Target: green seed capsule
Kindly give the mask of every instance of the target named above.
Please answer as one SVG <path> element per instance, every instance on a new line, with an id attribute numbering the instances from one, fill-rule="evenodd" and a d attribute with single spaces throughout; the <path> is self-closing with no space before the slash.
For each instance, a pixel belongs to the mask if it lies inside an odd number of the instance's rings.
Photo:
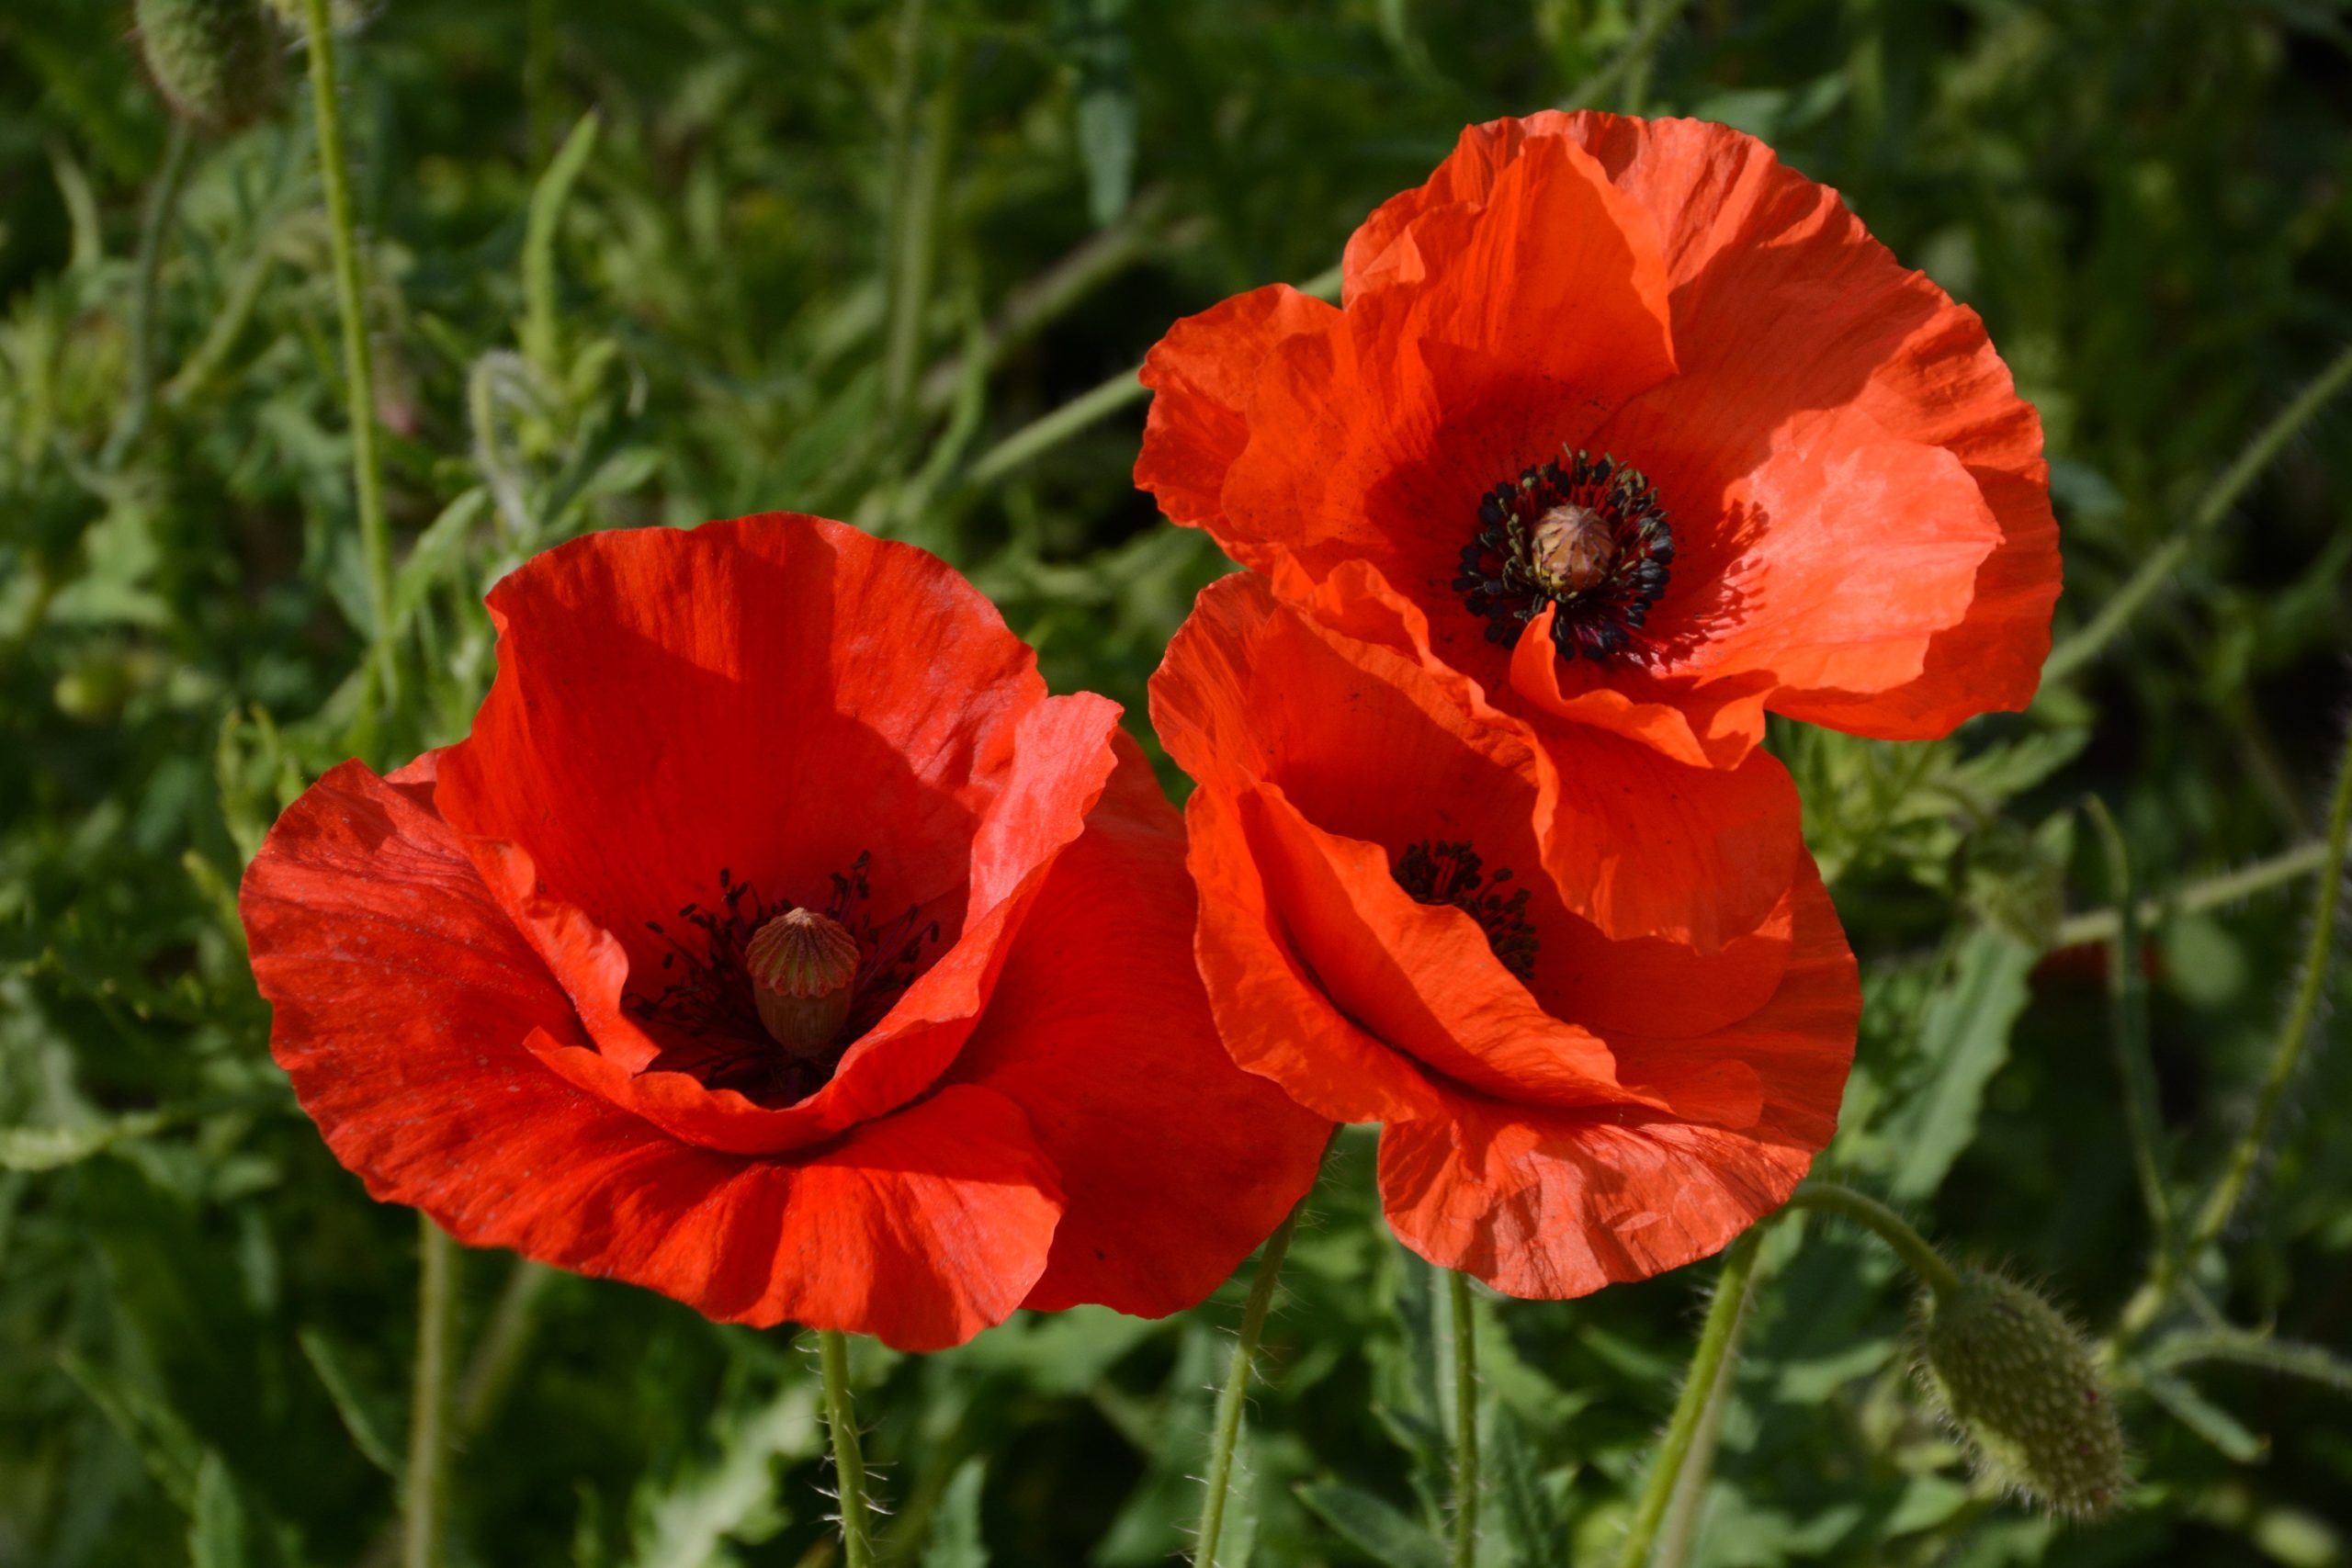
<path id="1" fill-rule="evenodd" d="M 272 108 L 277 95 L 280 40 L 257 0 L 136 0 L 135 13 L 141 49 L 155 84 L 180 117 L 207 130 L 230 131 L 252 123 Z"/>
<path id="2" fill-rule="evenodd" d="M 2106 1514 L 2119 1503 L 2127 1483 L 2122 1433 L 2090 1348 L 2065 1317 L 2037 1293 L 2009 1280 L 1969 1270 L 1952 1292 L 1922 1303 L 1920 1327 L 1926 1379 L 1951 1419 L 1973 1447 L 1984 1472 L 2052 1511 L 2085 1517 Z"/>

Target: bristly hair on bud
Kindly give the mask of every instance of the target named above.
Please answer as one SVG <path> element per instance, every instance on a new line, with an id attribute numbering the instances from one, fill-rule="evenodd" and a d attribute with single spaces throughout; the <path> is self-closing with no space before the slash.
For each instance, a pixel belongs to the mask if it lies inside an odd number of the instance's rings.
<path id="1" fill-rule="evenodd" d="M 136 0 L 135 16 L 141 50 L 158 89 L 181 118 L 202 130 L 218 132 L 234 131 L 264 117 L 277 103 L 281 42 L 259 0 Z"/>
<path id="2" fill-rule="evenodd" d="M 1923 1294 L 1917 1314 L 1922 1379 L 1975 1455 L 1981 1472 L 2047 1510 L 2084 1519 L 2103 1516 L 2119 1506 L 2128 1483 L 2123 1438 L 2112 1401 L 2091 1348 L 2078 1329 L 2040 1293 L 2012 1280 L 1972 1269 L 1950 1289 Z"/>

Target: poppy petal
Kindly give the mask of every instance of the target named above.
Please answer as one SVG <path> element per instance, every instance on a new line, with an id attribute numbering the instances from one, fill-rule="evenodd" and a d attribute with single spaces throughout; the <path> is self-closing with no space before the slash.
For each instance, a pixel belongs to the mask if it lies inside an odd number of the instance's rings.
<path id="1" fill-rule="evenodd" d="M 1785 1201 L 1833 1130 L 1860 1005 L 1855 966 L 1816 874 L 1804 883 L 1798 906 L 1796 948 L 1779 993 L 1750 1020 L 1673 1049 L 1631 1045 L 1620 1058 L 1628 1076 L 1646 1071 L 1659 1089 L 1695 1089 L 1719 1107 L 1747 1111 L 1742 1125 L 1713 1125 L 1630 1109 L 1580 1112 L 1509 1105 L 1444 1086 L 1446 1114 L 1385 1128 L 1378 1164 L 1385 1210 L 1400 1240 L 1432 1263 L 1466 1271 L 1515 1296 L 1559 1300 L 1649 1276 L 1711 1254 Z M 1754 1075 L 1754 1094 L 1724 1093 L 1725 1066 Z"/>
<path id="2" fill-rule="evenodd" d="M 1223 1044 L 1238 1066 L 1277 1083 L 1295 1100 L 1332 1122 L 1385 1122 L 1436 1113 L 1440 1102 L 1420 1072 L 1337 1010 L 1283 934 L 1236 805 L 1217 785 L 1203 783 L 1187 802 L 1188 867 L 1201 892 L 1195 953 Z"/>
<path id="3" fill-rule="evenodd" d="M 1222 520 L 1220 497 L 1227 472 L 1249 443 L 1247 411 L 1261 367 L 1281 340 L 1337 316 L 1335 308 L 1283 285 L 1270 285 L 1227 299 L 1207 311 L 1179 321 L 1148 354 L 1138 378 L 1154 393 L 1135 471 L 1136 487 L 1154 494 L 1170 521 L 1216 531 Z"/>
<path id="4" fill-rule="evenodd" d="M 1046 1270 L 1024 1304 L 1046 1311 L 1091 1301 L 1140 1315 L 1160 1316 L 1195 1303 L 1222 1282 L 1311 1187 L 1329 1126 L 1272 1083 L 1238 1068 L 1221 1046 L 1192 950 L 1197 900 L 1186 868 L 1182 821 L 1166 801 L 1139 748 L 1120 734 L 1118 770 L 1079 841 L 1058 861 L 1016 943 L 981 1024 L 949 1078 L 981 1085 L 1019 1105 L 1069 1195 Z M 1186 1201 L 1183 1193 L 1214 1193 L 1214 1201 Z"/>
<path id="5" fill-rule="evenodd" d="M 660 1290 L 718 1319 L 768 1325 L 784 1319 L 873 1334 L 905 1349 L 953 1345 L 1009 1314 L 1043 1269 L 1061 1202 L 1055 1176 L 1013 1103 L 985 1089 L 960 1086 L 874 1122 L 799 1162 L 747 1159 L 686 1145 L 544 1068 L 541 1053 L 587 1043 L 570 1001 L 482 882 L 460 837 L 423 804 L 421 784 L 389 784 L 355 762 L 329 773 L 286 812 L 249 869 L 240 898 L 260 988 L 276 1010 L 271 1049 L 331 1147 L 378 1199 L 418 1206 L 468 1245 L 509 1247 L 546 1263 Z"/>

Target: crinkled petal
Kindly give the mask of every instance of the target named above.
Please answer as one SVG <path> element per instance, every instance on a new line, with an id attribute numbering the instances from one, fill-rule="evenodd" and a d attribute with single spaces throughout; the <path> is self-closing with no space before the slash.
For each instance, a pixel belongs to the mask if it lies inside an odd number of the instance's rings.
<path id="1" fill-rule="evenodd" d="M 1796 951 L 1774 999 L 1743 1022 L 1670 1048 L 1627 1042 L 1620 1055 L 1623 1070 L 1665 1090 L 1677 1081 L 1724 1112 L 1746 1112 L 1713 1122 L 1627 1109 L 1574 1112 L 1510 1105 L 1461 1090 L 1447 1091 L 1444 1114 L 1385 1128 L 1378 1168 L 1385 1209 L 1400 1240 L 1430 1262 L 1469 1272 L 1511 1295 L 1555 1300 L 1646 1277 L 1712 1253 L 1784 1201 L 1832 1133 L 1860 1008 L 1856 969 L 1817 876 L 1808 874 L 1798 900 Z M 1753 1093 L 1735 1093 L 1725 1069 L 1753 1077 Z"/>
<path id="2" fill-rule="evenodd" d="M 1011 1100 L 977 1087 L 949 1089 L 796 1161 L 745 1158 L 688 1145 L 544 1067 L 543 1053 L 588 1044 L 569 998 L 482 882 L 459 836 L 424 805 L 422 782 L 392 784 L 349 762 L 329 773 L 285 814 L 248 871 L 241 898 L 258 986 L 276 1010 L 271 1048 L 335 1155 L 379 1199 L 419 1207 L 468 1245 L 508 1247 L 548 1264 L 660 1290 L 718 1319 L 767 1325 L 785 1320 L 872 1334 L 910 1350 L 955 1344 L 1011 1314 L 1043 1270 L 1061 1203 L 1054 1173 Z"/>
<path id="3" fill-rule="evenodd" d="M 1184 830 L 1133 740 L 1118 736 L 1119 769 L 1080 840 L 1058 862 L 1019 939 L 981 1024 L 950 1077 L 984 1087 L 1020 1105 L 1069 1197 L 1046 1268 L 1025 1304 L 1049 1311 L 1088 1301 L 1159 1317 L 1195 1304 L 1224 1280 L 1311 1187 L 1329 1126 L 1264 1078 L 1240 1070 L 1222 1048 L 1192 951 L 1197 902 L 1185 865 Z"/>
<path id="4" fill-rule="evenodd" d="M 1284 285 L 1270 285 L 1227 299 L 1209 310 L 1179 321 L 1147 355 L 1139 378 L 1154 393 L 1134 475 L 1137 487 L 1155 495 L 1166 517 L 1182 525 L 1219 530 L 1222 521 L 1221 494 L 1227 472 L 1249 443 L 1247 411 L 1262 366 L 1283 339 L 1336 318 L 1336 309 Z"/>

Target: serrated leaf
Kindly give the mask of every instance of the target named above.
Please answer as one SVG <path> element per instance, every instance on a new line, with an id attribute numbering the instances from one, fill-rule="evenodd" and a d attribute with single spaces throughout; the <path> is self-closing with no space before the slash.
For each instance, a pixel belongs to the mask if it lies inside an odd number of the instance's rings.
<path id="1" fill-rule="evenodd" d="M 1521 1568 L 1550 1568 L 1561 1560 L 1566 1528 L 1552 1498 L 1543 1486 L 1540 1457 L 1525 1424 L 1507 1406 L 1497 1404 L 1487 1424 L 1487 1468 L 1491 1477 L 1495 1514 L 1508 1561 Z"/>
<path id="2" fill-rule="evenodd" d="M 1302 1503 L 1344 1540 L 1387 1568 L 1444 1568 L 1446 1555 L 1443 1544 L 1426 1527 L 1378 1496 L 1341 1482 L 1326 1480 L 1302 1484 L 1295 1491 Z"/>
<path id="3" fill-rule="evenodd" d="M 1880 1131 L 1894 1153 L 1887 1190 L 1899 1202 L 1929 1197 L 1975 1134 L 1984 1087 L 2007 1059 L 2009 1035 L 2027 1000 L 2026 980 L 2038 956 L 2032 949 L 1989 927 L 1980 927 L 1962 941 L 1949 980 L 1930 999 L 1921 1020 L 1918 1048 L 1928 1074 Z"/>
<path id="4" fill-rule="evenodd" d="M 931 1539 L 922 1556 L 922 1568 L 988 1568 L 989 1555 L 982 1537 L 980 1509 L 986 1461 L 975 1457 L 961 1465 L 942 1494 L 934 1517 Z"/>

